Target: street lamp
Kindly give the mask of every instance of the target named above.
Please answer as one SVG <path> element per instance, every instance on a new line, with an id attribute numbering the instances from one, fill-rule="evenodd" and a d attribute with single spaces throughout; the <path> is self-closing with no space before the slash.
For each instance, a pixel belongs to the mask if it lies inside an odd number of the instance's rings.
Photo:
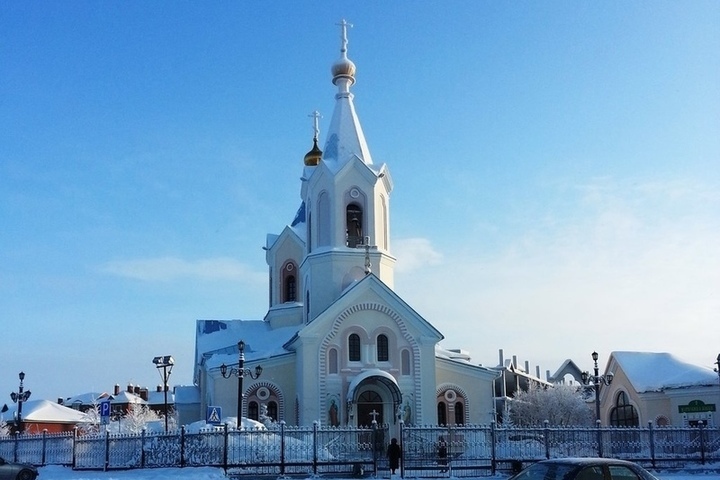
<path id="1" fill-rule="evenodd" d="M 228 368 L 224 363 L 221 365 L 220 370 L 223 378 L 229 378 L 234 375 L 238 377 L 237 426 L 239 430 L 242 415 L 243 397 L 243 380 L 246 375 L 253 379 L 259 378 L 263 370 L 261 366 L 257 365 L 254 373 L 249 369 L 244 367 L 245 358 L 244 353 L 245 344 L 243 340 L 238 341 L 239 359 L 238 368 Z"/>
<path id="2" fill-rule="evenodd" d="M 165 432 L 168 433 L 168 380 L 174 364 L 174 360 L 172 356 L 166 355 L 168 356 L 160 356 L 154 357 L 153 361 L 163 381 L 164 401 L 165 425 Z M 159 370 L 162 369 L 162 372 Z"/>
<path id="3" fill-rule="evenodd" d="M 714 371 L 718 373 L 719 381 L 719 385 L 720 383 L 720 354 L 718 354 L 717 359 L 718 360 L 714 363 L 718 366 L 715 369 L 714 367 Z"/>
<path id="4" fill-rule="evenodd" d="M 605 375 L 599 375 L 598 360 L 599 354 L 595 351 L 591 354 L 594 362 L 594 375 L 590 375 L 587 371 L 582 372 L 581 377 L 584 384 L 593 386 L 595 393 L 595 399 L 596 421 L 601 422 L 600 413 L 600 386 L 604 384 L 609 386 L 614 378 L 614 374 L 610 371 Z"/>
<path id="5" fill-rule="evenodd" d="M 16 423 L 19 433 L 23 433 L 24 427 L 22 421 L 22 404 L 28 400 L 31 395 L 31 391 L 24 391 L 23 387 L 23 383 L 25 376 L 24 372 L 21 371 L 19 374 L 19 380 L 20 380 L 18 392 L 12 392 L 10 395 L 13 402 L 18 404 Z"/>

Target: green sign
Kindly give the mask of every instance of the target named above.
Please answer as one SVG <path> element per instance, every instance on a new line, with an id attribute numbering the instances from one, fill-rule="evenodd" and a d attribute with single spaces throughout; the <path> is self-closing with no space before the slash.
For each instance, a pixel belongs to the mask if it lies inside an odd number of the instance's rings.
<path id="1" fill-rule="evenodd" d="M 690 401 L 688 405 L 678 405 L 679 413 L 692 413 L 715 412 L 716 410 L 716 404 L 706 404 L 700 400 L 694 400 Z"/>

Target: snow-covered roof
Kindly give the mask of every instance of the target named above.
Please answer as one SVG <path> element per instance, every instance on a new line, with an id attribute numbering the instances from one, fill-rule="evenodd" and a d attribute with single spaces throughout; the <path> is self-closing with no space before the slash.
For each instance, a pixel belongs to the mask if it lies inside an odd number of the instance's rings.
<path id="1" fill-rule="evenodd" d="M 471 357 L 469 352 L 461 349 L 447 349 L 437 344 L 435 347 L 435 356 L 437 357 L 464 363 L 471 364 Z"/>
<path id="2" fill-rule="evenodd" d="M 125 391 L 121 391 L 116 395 L 111 395 L 111 404 L 145 404 L 148 403 L 139 396 L 129 392 Z"/>
<path id="3" fill-rule="evenodd" d="M 696 386 L 706 386 L 718 384 L 718 376 L 711 368 L 694 365 L 686 362 L 669 353 L 637 352 L 620 351 L 612 353 L 610 361 L 615 360 L 625 374 L 635 390 L 639 393 L 691 387 Z"/>
<path id="4" fill-rule="evenodd" d="M 76 410 L 45 399 L 23 402 L 22 419 L 27 422 L 48 423 L 69 423 L 71 424 L 88 421 L 86 414 Z M 14 405 L 3 415 L 6 420 L 15 418 L 18 405 Z"/>
<path id="5" fill-rule="evenodd" d="M 91 405 L 96 402 L 100 399 L 105 398 L 109 396 L 109 394 L 105 392 L 89 392 L 65 398 L 63 401 L 63 405 L 68 406 L 75 404 L 86 405 Z"/>
<path id="6" fill-rule="evenodd" d="M 230 365 L 237 363 L 238 354 L 237 349 L 237 342 L 242 339 L 245 343 L 245 358 L 249 361 L 268 358 L 289 353 L 282 346 L 295 335 L 302 326 L 294 326 L 272 329 L 269 323 L 261 320 L 198 320 L 196 342 L 197 363 L 199 364 L 202 356 L 207 356 L 206 364 L 209 368 L 218 367 L 223 363 Z"/>

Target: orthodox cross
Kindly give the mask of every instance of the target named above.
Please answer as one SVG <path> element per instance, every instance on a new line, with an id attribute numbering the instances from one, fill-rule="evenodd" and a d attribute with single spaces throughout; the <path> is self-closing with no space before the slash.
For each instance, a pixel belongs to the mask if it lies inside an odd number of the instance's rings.
<path id="1" fill-rule="evenodd" d="M 341 36 L 342 42 L 341 53 L 345 54 L 347 51 L 348 40 L 347 37 L 347 29 L 348 27 L 352 28 L 353 25 L 349 23 L 344 19 L 337 25 L 341 26 L 342 32 Z"/>
<path id="2" fill-rule="evenodd" d="M 373 245 L 369 245 L 369 237 L 365 235 L 363 244 L 356 245 L 356 248 L 361 248 L 365 249 L 365 274 L 367 275 L 371 273 L 371 269 L 370 254 L 369 256 L 370 249 L 377 249 L 377 246 Z"/>
<path id="3" fill-rule="evenodd" d="M 314 140 L 317 140 L 319 135 L 319 118 L 322 118 L 321 114 L 320 114 L 317 110 L 308 115 L 308 116 L 313 118 L 314 136 Z"/>
<path id="4" fill-rule="evenodd" d="M 372 416 L 372 423 L 375 424 L 377 423 L 377 418 L 380 414 L 376 411 L 373 409 L 370 413 L 369 415 Z"/>

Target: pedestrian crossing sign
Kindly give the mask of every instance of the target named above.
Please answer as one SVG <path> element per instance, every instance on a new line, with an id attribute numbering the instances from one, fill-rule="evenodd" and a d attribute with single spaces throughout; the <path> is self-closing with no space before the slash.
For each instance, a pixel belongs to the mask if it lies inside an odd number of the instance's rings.
<path id="1" fill-rule="evenodd" d="M 220 424 L 222 416 L 222 408 L 218 406 L 207 406 L 206 422 L 212 424 Z"/>

